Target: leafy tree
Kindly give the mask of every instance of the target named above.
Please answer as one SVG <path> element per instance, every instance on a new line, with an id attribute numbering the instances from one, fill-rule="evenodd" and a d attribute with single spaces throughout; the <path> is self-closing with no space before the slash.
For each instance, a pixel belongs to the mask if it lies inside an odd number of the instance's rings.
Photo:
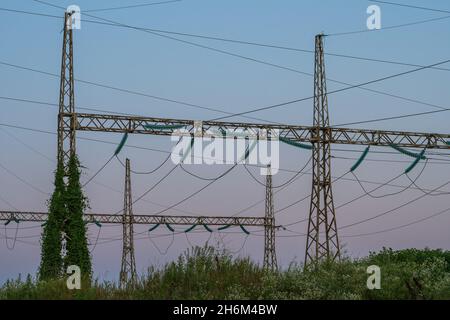
<path id="1" fill-rule="evenodd" d="M 58 165 L 55 175 L 55 179 L 54 184 L 55 188 L 48 205 L 49 211 L 48 218 L 42 234 L 41 259 L 39 270 L 39 276 L 40 280 L 46 280 L 59 278 L 62 273 L 63 260 L 61 255 L 62 245 L 62 224 L 64 216 L 66 216 L 65 195 L 64 170 L 62 165 Z"/>
<path id="2" fill-rule="evenodd" d="M 87 238 L 86 234 L 87 228 L 83 220 L 83 212 L 88 206 L 87 198 L 84 196 L 80 182 L 80 164 L 76 155 L 70 157 L 68 169 L 68 182 L 66 196 L 67 217 L 64 226 L 66 237 L 66 255 L 64 261 L 65 267 L 72 265 L 77 265 L 80 269 L 84 279 L 90 280 L 92 274 L 91 257 L 88 248 Z"/>

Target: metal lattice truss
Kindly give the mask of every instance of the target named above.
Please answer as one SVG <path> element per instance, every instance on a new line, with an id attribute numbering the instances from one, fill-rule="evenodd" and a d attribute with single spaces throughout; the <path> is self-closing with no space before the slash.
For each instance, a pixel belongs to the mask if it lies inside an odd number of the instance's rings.
<path id="1" fill-rule="evenodd" d="M 137 277 L 134 248 L 134 226 L 132 222 L 133 220 L 132 196 L 130 164 L 130 161 L 127 157 L 126 162 L 125 194 L 124 192 L 124 208 L 122 218 L 122 223 L 123 234 L 122 241 L 123 245 L 121 269 L 119 277 L 121 287 L 124 288 L 129 285 L 133 285 L 136 283 Z"/>
<path id="2" fill-rule="evenodd" d="M 76 113 L 64 113 L 63 117 L 67 119 L 67 123 L 74 123 L 75 130 L 80 131 L 124 133 L 144 134 L 164 136 L 190 134 L 200 135 L 206 137 L 217 136 L 217 132 L 225 131 L 228 133 L 245 131 L 252 135 L 260 137 L 264 130 L 268 136 L 282 137 L 293 141 L 313 143 L 317 141 L 316 126 L 303 126 L 268 124 L 186 120 L 132 116 Z M 319 127 L 319 130 L 326 132 L 325 137 L 329 137 L 329 143 L 336 144 L 384 146 L 395 145 L 401 147 L 439 149 L 450 149 L 450 134 L 425 133 L 368 129 L 360 129 L 325 127 Z M 186 133 L 178 129 L 169 128 L 173 126 L 185 126 Z"/>
<path id="3" fill-rule="evenodd" d="M 73 63 L 73 30 L 67 27 L 70 17 L 70 13 L 65 13 L 65 19 L 62 54 L 60 84 L 59 104 L 58 125 L 58 159 L 66 166 L 72 153 L 75 149 L 75 132 L 73 129 L 75 123 L 71 123 L 71 119 L 68 119 L 63 116 L 64 113 L 72 113 L 75 111 L 74 90 Z"/>
<path id="4" fill-rule="evenodd" d="M 310 211 L 308 221 L 308 228 L 305 257 L 305 266 L 307 266 L 312 262 L 324 259 L 333 260 L 340 258 L 340 250 L 334 203 L 333 198 L 331 176 L 331 143 L 333 131 L 329 130 L 319 130 L 316 128 L 329 127 L 329 116 L 324 59 L 323 44 L 323 35 L 317 35 L 315 41 L 315 74 L 314 79 L 315 83 L 314 87 L 315 91 L 314 98 L 314 125 L 316 129 L 313 137 L 316 142 L 313 144 L 312 155 L 313 182 L 311 194 Z"/>
<path id="5" fill-rule="evenodd" d="M 266 226 L 264 229 L 264 236 L 265 240 L 264 249 L 264 257 L 263 264 L 264 268 L 275 272 L 278 268 L 277 266 L 276 247 L 275 243 L 276 239 L 275 230 L 275 225 L 270 226 Z M 270 166 L 267 167 L 268 171 L 266 177 L 266 187 L 265 210 L 265 217 L 272 220 L 272 222 L 275 222 L 274 213 L 273 188 L 272 190 L 272 175 Z"/>
<path id="6" fill-rule="evenodd" d="M 155 224 L 186 225 L 192 225 L 241 226 L 254 226 L 261 227 L 273 225 L 273 219 L 261 217 L 224 217 L 202 216 L 149 215 L 133 215 L 131 223 L 136 224 L 148 225 Z M 43 212 L 9 211 L 0 211 L 0 221 L 38 222 L 45 222 L 49 213 Z M 84 213 L 84 221 L 88 223 L 93 223 L 97 222 L 103 224 L 123 224 L 123 215 Z"/>

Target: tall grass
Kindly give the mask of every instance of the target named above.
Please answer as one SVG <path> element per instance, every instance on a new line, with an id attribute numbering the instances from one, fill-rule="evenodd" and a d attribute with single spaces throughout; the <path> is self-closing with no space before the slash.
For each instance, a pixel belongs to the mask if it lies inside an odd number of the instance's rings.
<path id="1" fill-rule="evenodd" d="M 0 289 L 0 299 L 450 299 L 450 253 L 438 250 L 412 250 L 394 251 L 386 249 L 378 253 L 372 253 L 366 258 L 357 260 L 345 259 L 339 262 L 323 262 L 313 270 L 304 271 L 301 265 L 292 264 L 287 270 L 274 273 L 267 272 L 248 258 L 234 258 L 226 252 L 218 251 L 212 247 L 196 247 L 187 251 L 175 261 L 167 264 L 161 269 L 150 267 L 145 275 L 141 276 L 135 286 L 121 289 L 113 282 L 95 282 L 91 285 L 83 284 L 81 290 L 68 290 L 64 281 L 36 281 L 30 277 L 9 281 Z M 366 286 L 367 277 L 366 268 L 373 263 L 381 267 L 381 290 L 368 290 Z"/>

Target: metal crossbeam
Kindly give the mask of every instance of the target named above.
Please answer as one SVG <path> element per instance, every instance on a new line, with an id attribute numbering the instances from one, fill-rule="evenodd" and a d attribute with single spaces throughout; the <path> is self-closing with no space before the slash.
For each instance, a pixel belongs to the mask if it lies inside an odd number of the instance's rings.
<path id="1" fill-rule="evenodd" d="M 203 216 L 190 216 L 162 215 L 138 215 L 134 214 L 131 219 L 133 224 L 140 224 L 144 225 L 159 224 L 184 225 L 207 225 L 224 226 L 228 225 L 233 226 L 255 226 L 262 227 L 267 226 L 272 226 L 272 219 L 261 217 L 225 217 Z M 46 222 L 48 213 L 44 212 L 10 211 L 0 211 L 0 221 L 17 220 L 21 222 Z M 98 222 L 104 224 L 123 224 L 123 215 L 84 213 L 84 221 L 88 223 Z"/>
<path id="2" fill-rule="evenodd" d="M 245 130 L 257 137 L 259 130 L 267 130 L 271 134 L 277 131 L 278 136 L 299 142 L 306 142 L 313 143 L 317 142 L 317 130 L 324 132 L 324 137 L 328 137 L 329 143 L 336 144 L 359 145 L 387 146 L 394 145 L 401 147 L 437 149 L 450 149 L 450 134 L 426 133 L 369 129 L 336 128 L 327 126 L 323 127 L 267 124 L 209 121 L 202 121 L 202 136 L 208 137 L 219 131 L 234 132 Z M 178 129 L 164 128 L 164 126 L 184 125 L 187 132 L 194 133 L 194 120 L 176 119 L 100 114 L 70 113 L 63 113 L 67 123 L 74 123 L 75 130 L 80 131 L 126 133 L 168 136 L 176 134 Z"/>

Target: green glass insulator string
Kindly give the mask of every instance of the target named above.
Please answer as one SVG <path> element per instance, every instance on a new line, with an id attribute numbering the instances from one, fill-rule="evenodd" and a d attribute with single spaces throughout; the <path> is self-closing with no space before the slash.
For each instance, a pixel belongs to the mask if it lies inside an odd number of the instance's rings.
<path id="1" fill-rule="evenodd" d="M 155 225 L 150 228 L 149 228 L 148 232 L 151 232 L 158 228 L 160 225 L 161 224 L 157 224 Z"/>
<path id="2" fill-rule="evenodd" d="M 190 232 L 198 225 L 195 224 L 193 225 L 184 231 L 186 233 Z"/>
<path id="3" fill-rule="evenodd" d="M 156 124 L 152 125 L 146 125 L 142 126 L 146 129 L 153 130 L 175 130 L 180 129 L 185 127 L 185 125 L 159 125 Z"/>
<path id="4" fill-rule="evenodd" d="M 360 157 L 356 162 L 351 168 L 350 171 L 352 172 L 356 170 L 359 167 L 366 157 L 370 149 L 370 146 L 367 146 L 365 150 L 363 152 Z"/>
<path id="5" fill-rule="evenodd" d="M 312 146 L 310 145 L 305 144 L 297 142 L 287 138 L 281 137 L 279 137 L 279 140 L 289 145 L 304 149 L 311 150 L 312 150 Z"/>
<path id="6" fill-rule="evenodd" d="M 424 158 L 425 149 L 424 148 L 421 152 L 411 164 L 411 165 L 406 168 L 404 172 L 406 174 L 407 174 L 414 169 L 419 162 L 420 160 Z"/>
<path id="7" fill-rule="evenodd" d="M 120 152 L 124 146 L 128 138 L 128 133 L 125 133 L 122 138 L 114 153 L 114 156 L 117 156 Z"/>
<path id="8" fill-rule="evenodd" d="M 409 151 L 394 144 L 389 144 L 390 147 L 400 152 L 401 153 L 414 158 L 420 157 L 420 159 L 425 160 L 426 158 L 422 152 L 419 154 Z"/>

